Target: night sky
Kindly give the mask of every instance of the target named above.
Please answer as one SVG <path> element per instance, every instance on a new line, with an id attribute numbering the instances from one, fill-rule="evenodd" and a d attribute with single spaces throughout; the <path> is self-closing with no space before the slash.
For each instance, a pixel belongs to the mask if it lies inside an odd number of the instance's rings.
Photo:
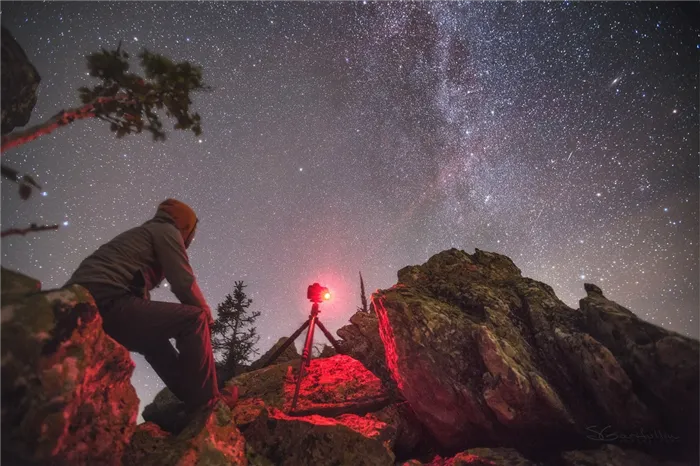
<path id="1" fill-rule="evenodd" d="M 2 239 L 2 265 L 41 279 L 44 289 L 60 287 L 84 257 L 117 234 L 150 219 L 160 201 L 172 196 L 190 204 L 200 217 L 198 235 L 188 253 L 206 298 L 213 308 L 243 279 L 257 311 L 261 354 L 280 337 L 290 335 L 309 315 L 306 286 L 316 281 L 332 288 L 334 300 L 322 306 L 321 319 L 334 334 L 360 306 L 358 271 L 362 271 L 368 291 L 393 286 L 399 268 L 424 262 L 432 255 L 452 247 L 473 253 L 475 248 L 509 255 L 527 276 L 551 285 L 562 300 L 576 309 L 586 281 L 600 285 L 606 296 L 660 326 L 698 338 L 698 225 L 699 195 L 698 76 L 700 49 L 698 3 L 361 3 L 2 2 L 2 24 L 12 32 L 42 77 L 31 125 L 79 103 L 77 87 L 97 82 L 88 76 L 84 55 L 119 44 L 134 57 L 143 48 L 203 66 L 205 81 L 215 89 L 194 96 L 194 110 L 202 114 L 203 135 L 169 130 L 167 141 L 154 143 L 148 133 L 117 139 L 102 120 L 83 120 L 2 155 L 3 163 L 35 177 L 46 192 L 21 202 L 16 185 L 2 182 L 2 228 L 25 227 L 32 223 L 66 225 L 58 231 Z M 136 354 L 133 382 L 144 407 L 164 385 L 142 358 Z M 155 291 L 153 299 L 176 301 L 166 287 Z"/>

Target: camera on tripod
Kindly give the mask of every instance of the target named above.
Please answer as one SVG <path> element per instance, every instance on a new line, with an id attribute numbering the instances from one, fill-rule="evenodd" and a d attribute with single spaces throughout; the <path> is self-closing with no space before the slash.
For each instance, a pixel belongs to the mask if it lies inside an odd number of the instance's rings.
<path id="1" fill-rule="evenodd" d="M 333 346 L 338 354 L 343 354 L 343 350 L 337 341 L 321 322 L 318 316 L 320 312 L 319 303 L 331 299 L 331 294 L 328 288 L 322 286 L 318 283 L 314 283 L 307 288 L 307 297 L 313 304 L 307 321 L 293 333 L 291 337 L 272 354 L 264 364 L 263 367 L 271 365 L 295 340 L 300 335 L 304 329 L 308 328 L 307 334 L 297 376 L 297 380 L 291 407 L 290 414 L 295 412 L 299 391 L 305 368 L 310 365 L 312 347 L 313 343 L 314 330 L 317 325 Z"/>
<path id="2" fill-rule="evenodd" d="M 331 298 L 331 294 L 328 288 L 322 286 L 318 283 L 314 283 L 308 287 L 307 292 L 307 298 L 313 303 L 320 303 L 328 300 Z"/>

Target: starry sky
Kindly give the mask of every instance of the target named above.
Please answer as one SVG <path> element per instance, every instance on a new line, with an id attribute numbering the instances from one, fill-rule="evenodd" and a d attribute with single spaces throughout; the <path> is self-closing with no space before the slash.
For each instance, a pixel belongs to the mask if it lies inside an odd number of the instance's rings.
<path id="1" fill-rule="evenodd" d="M 280 337 L 290 335 L 309 315 L 306 286 L 316 281 L 330 287 L 335 297 L 322 306 L 321 319 L 332 332 L 345 324 L 360 304 L 358 272 L 362 271 L 368 291 L 393 286 L 399 268 L 425 262 L 430 256 L 453 246 L 471 253 L 477 248 L 509 255 L 527 276 L 550 284 L 565 303 L 577 308 L 586 281 L 599 285 L 607 296 L 662 327 L 698 338 L 698 217 L 699 203 L 698 68 L 700 49 L 699 4 L 595 2 L 416 3 L 26 2 L 1 2 L 1 18 L 43 77 L 30 125 L 79 104 L 77 87 L 96 84 L 87 74 L 84 55 L 119 44 L 134 57 L 142 48 L 200 65 L 212 91 L 195 95 L 193 108 L 203 116 L 203 135 L 170 130 L 166 141 L 154 143 L 147 133 L 117 139 L 102 120 L 83 120 L 2 155 L 3 163 L 37 178 L 44 192 L 21 202 L 15 185 L 2 182 L 2 228 L 25 227 L 32 222 L 64 225 L 57 231 L 2 239 L 2 265 L 41 279 L 44 289 L 60 287 L 84 257 L 115 235 L 152 217 L 159 202 L 171 196 L 191 204 L 200 218 L 198 234 L 188 253 L 206 298 L 214 308 L 242 279 L 257 311 L 261 354 Z M 144 407 L 164 385 L 142 358 L 136 354 L 133 382 Z M 177 301 L 165 287 L 154 292 L 153 299 Z"/>

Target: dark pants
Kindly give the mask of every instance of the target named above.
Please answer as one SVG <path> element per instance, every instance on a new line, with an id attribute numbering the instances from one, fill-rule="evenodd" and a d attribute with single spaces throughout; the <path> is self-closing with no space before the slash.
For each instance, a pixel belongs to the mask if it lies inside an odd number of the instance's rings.
<path id="1" fill-rule="evenodd" d="M 165 384 L 176 397 L 183 401 L 188 409 L 194 409 L 204 404 L 218 394 L 217 379 L 207 316 L 204 310 L 195 306 L 146 300 L 129 294 L 122 294 L 116 297 L 100 298 L 104 294 L 104 290 L 90 285 L 84 285 L 96 298 L 96 303 L 103 320 L 103 328 L 107 334 L 129 350 L 142 354 Z M 176 340 L 177 352 L 170 342 L 171 337 Z"/>

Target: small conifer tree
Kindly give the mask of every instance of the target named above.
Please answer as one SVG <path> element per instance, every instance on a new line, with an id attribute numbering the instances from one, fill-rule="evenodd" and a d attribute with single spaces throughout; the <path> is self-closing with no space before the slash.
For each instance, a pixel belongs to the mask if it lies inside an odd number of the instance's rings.
<path id="1" fill-rule="evenodd" d="M 361 297 L 361 306 L 356 309 L 361 312 L 369 313 L 370 309 L 368 308 L 368 304 L 365 291 L 365 287 L 364 283 L 363 278 L 360 271 L 359 275 L 360 275 Z"/>
<path id="2" fill-rule="evenodd" d="M 248 298 L 244 290 L 245 286 L 242 281 L 236 281 L 233 293 L 226 295 L 224 301 L 217 306 L 217 317 L 211 328 L 211 335 L 212 347 L 216 356 L 218 356 L 217 365 L 223 369 L 226 374 L 234 374 L 238 366 L 248 362 L 251 356 L 259 354 L 255 347 L 259 340 L 259 336 L 254 325 L 256 318 L 260 316 L 260 312 L 249 310 L 252 300 Z"/>

